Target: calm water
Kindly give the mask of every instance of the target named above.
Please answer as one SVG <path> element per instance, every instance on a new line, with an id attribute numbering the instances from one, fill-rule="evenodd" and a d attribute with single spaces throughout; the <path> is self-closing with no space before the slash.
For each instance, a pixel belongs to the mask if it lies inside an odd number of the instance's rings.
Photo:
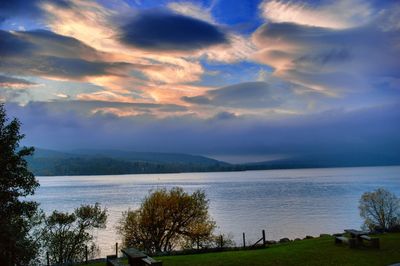
<path id="1" fill-rule="evenodd" d="M 47 212 L 54 210 L 70 211 L 82 204 L 93 204 L 97 202 L 109 209 L 108 228 L 96 233 L 97 241 L 100 246 L 102 255 L 113 253 L 113 245 L 120 240 L 115 231 L 115 224 L 124 210 L 137 208 L 149 190 L 162 187 L 170 188 L 176 186 L 182 187 L 189 192 L 199 189 L 204 189 L 210 201 L 210 213 L 219 226 L 217 232 L 232 233 L 237 243 L 241 246 L 242 232 L 246 232 L 248 241 L 254 242 L 260 238 L 262 229 L 266 229 L 267 239 L 293 238 L 319 234 L 340 232 L 347 228 L 359 228 L 362 224 L 358 211 L 358 201 L 362 193 L 381 187 L 389 189 L 400 197 L 400 166 L 390 167 L 336 168 L 324 169 L 282 170 L 235 172 L 134 175 L 100 176 L 38 177 L 41 185 L 34 198 L 41 203 L 41 207 Z"/>

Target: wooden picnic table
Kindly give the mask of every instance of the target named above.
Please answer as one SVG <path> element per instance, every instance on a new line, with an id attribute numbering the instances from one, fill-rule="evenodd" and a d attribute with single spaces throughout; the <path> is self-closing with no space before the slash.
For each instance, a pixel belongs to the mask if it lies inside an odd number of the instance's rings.
<path id="1" fill-rule="evenodd" d="M 146 254 L 134 248 L 127 248 L 121 250 L 123 254 L 124 254 L 127 256 L 129 265 L 134 266 L 140 266 L 144 265 L 144 262 L 141 260 L 148 257 Z"/>
<path id="2" fill-rule="evenodd" d="M 380 243 L 379 238 L 367 236 L 369 235 L 369 232 L 356 230 L 352 229 L 348 229 L 344 230 L 346 233 L 350 234 L 352 240 L 355 241 L 352 245 L 363 245 L 364 240 L 369 242 L 371 247 L 375 248 L 379 248 L 380 247 Z M 349 244 L 350 246 L 350 242 L 349 240 Z"/>

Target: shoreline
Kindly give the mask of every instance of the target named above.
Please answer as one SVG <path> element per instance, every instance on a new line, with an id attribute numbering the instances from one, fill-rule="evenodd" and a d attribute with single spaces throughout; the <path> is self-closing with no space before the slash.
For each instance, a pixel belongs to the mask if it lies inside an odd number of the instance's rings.
<path id="1" fill-rule="evenodd" d="M 384 165 L 352 166 L 342 166 L 320 167 L 312 167 L 290 168 L 281 168 L 259 169 L 236 170 L 218 171 L 208 171 L 178 172 L 165 172 L 149 173 L 145 173 L 111 174 L 89 174 L 67 175 L 34 175 L 39 178 L 56 177 L 78 177 L 83 176 L 81 177 L 102 176 L 129 176 L 136 175 L 134 176 L 145 175 L 157 175 L 180 174 L 190 174 L 213 173 L 226 173 L 249 172 L 266 171 L 297 170 L 322 169 L 339 169 L 362 168 L 377 168 L 396 167 L 400 167 L 400 164 L 392 164 L 388 165 Z"/>

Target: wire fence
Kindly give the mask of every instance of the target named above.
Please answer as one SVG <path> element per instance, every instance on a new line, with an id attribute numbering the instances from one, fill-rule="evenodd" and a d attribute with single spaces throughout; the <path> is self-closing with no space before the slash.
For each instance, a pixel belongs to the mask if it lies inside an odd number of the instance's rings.
<path id="1" fill-rule="evenodd" d="M 219 252 L 231 250 L 244 250 L 265 248 L 270 244 L 275 243 L 275 241 L 266 241 L 266 235 L 265 230 L 261 230 L 261 238 L 252 244 L 246 243 L 246 233 L 243 231 L 242 236 L 243 243 L 239 246 L 231 246 L 226 244 L 231 242 L 225 240 L 223 235 L 218 236 L 218 246 L 214 247 L 207 247 L 178 250 L 152 254 L 156 256 L 180 255 L 197 254 L 206 253 Z M 88 248 L 86 245 L 84 260 L 80 262 L 78 262 L 71 264 L 61 264 L 64 265 L 83 265 L 91 263 L 102 262 L 106 262 L 106 258 L 99 258 L 89 259 L 89 253 Z M 120 252 L 121 247 L 117 241 L 115 244 L 115 254 L 110 254 L 107 256 L 114 256 L 117 258 L 124 258 L 118 255 L 122 254 Z M 59 264 L 52 264 L 50 260 L 49 253 L 46 253 L 46 266 L 62 266 Z"/>

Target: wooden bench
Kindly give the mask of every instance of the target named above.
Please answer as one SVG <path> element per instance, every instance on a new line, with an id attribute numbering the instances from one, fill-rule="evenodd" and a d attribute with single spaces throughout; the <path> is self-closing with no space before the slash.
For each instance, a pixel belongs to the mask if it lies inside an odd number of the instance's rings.
<path id="1" fill-rule="evenodd" d="M 144 253 L 134 248 L 127 248 L 121 250 L 123 254 L 125 254 L 128 259 L 128 261 L 129 265 L 134 266 L 139 266 L 150 265 L 161 266 L 162 262 L 161 261 L 157 261 L 152 258 L 148 256 Z"/>
<path id="2" fill-rule="evenodd" d="M 119 262 L 119 261 L 116 255 L 110 255 L 106 257 L 106 260 L 107 266 L 126 266 L 123 263 Z"/>
<path id="3" fill-rule="evenodd" d="M 162 266 L 162 262 L 161 261 L 157 261 L 154 259 L 150 257 L 146 257 L 148 258 L 143 258 L 142 261 L 143 263 L 144 261 L 145 265 L 151 265 L 158 266 Z"/>
<path id="4" fill-rule="evenodd" d="M 336 237 L 335 238 L 335 244 L 340 244 L 344 243 L 349 245 L 350 248 L 355 248 L 356 246 L 356 239 L 352 238 L 348 238 L 343 236 L 338 236 Z"/>
<path id="5" fill-rule="evenodd" d="M 375 238 L 365 235 L 360 236 L 359 238 L 361 241 L 366 240 L 364 241 L 369 241 L 371 247 L 380 249 L 380 243 L 379 238 Z"/>

